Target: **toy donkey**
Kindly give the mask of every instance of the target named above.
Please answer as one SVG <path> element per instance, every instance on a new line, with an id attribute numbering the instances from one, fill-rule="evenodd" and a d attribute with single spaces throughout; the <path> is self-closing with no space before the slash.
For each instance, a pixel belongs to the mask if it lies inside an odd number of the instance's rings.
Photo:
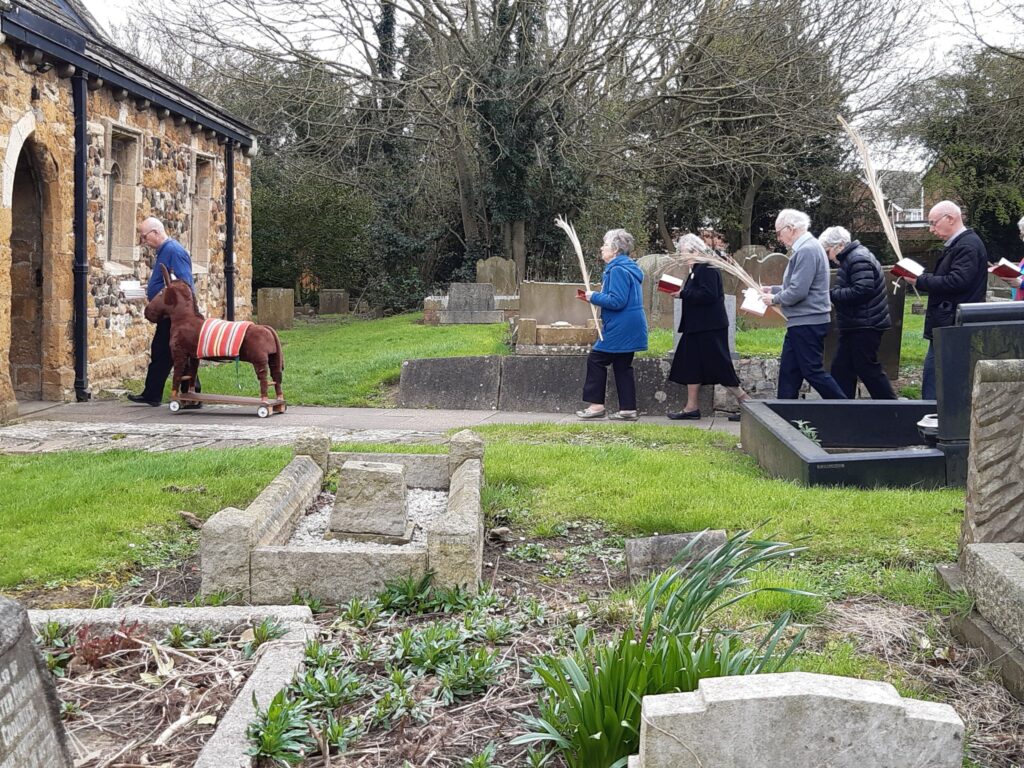
<path id="1" fill-rule="evenodd" d="M 165 266 L 161 265 L 165 287 L 145 306 L 144 315 L 148 321 L 155 323 L 164 318 L 171 319 L 170 346 L 173 363 L 172 398 L 187 394 L 180 391 L 182 379 L 186 377 L 190 390 L 196 378 L 200 359 L 239 359 L 252 364 L 260 384 L 260 401 L 268 403 L 268 365 L 274 382 L 277 401 L 283 400 L 282 375 L 284 364 L 282 349 L 277 333 L 272 327 L 246 321 L 236 323 L 204 318 L 199 312 L 191 290 L 183 281 L 172 281 Z"/>

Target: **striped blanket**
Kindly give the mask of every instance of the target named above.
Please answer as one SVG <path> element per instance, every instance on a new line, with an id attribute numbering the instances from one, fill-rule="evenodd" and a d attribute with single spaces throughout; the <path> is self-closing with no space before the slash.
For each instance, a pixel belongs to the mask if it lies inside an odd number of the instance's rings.
<path id="1" fill-rule="evenodd" d="M 252 323 L 248 321 L 233 322 L 216 319 L 205 319 L 199 335 L 197 354 L 198 358 L 237 357 L 246 332 Z"/>

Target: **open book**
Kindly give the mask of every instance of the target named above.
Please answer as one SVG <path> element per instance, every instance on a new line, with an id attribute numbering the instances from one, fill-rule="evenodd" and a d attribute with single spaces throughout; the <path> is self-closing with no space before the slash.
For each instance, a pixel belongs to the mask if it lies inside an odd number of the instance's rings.
<path id="1" fill-rule="evenodd" d="M 923 266 L 914 260 L 909 258 L 902 258 L 893 266 L 891 271 L 894 276 L 899 277 L 903 277 L 918 278 L 925 270 Z"/>
<path id="2" fill-rule="evenodd" d="M 743 290 L 744 300 L 739 307 L 738 311 L 758 316 L 764 316 L 768 309 L 768 305 L 764 303 L 759 292 L 751 286 Z"/>
<path id="3" fill-rule="evenodd" d="M 663 292 L 672 294 L 678 292 L 682 287 L 684 281 L 680 278 L 668 274 L 660 276 L 657 288 L 657 290 Z"/>
<path id="4" fill-rule="evenodd" d="M 1011 279 L 1021 277 L 1021 270 L 1018 266 L 1003 257 L 999 262 L 989 267 L 989 272 L 1001 278 Z"/>

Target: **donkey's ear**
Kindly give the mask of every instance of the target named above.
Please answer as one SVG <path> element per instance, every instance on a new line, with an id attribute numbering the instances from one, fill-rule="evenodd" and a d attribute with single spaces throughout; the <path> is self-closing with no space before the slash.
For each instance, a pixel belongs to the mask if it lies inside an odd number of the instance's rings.
<path id="1" fill-rule="evenodd" d="M 167 268 L 164 264 L 161 264 L 160 267 L 162 271 L 164 283 L 165 288 L 169 287 L 171 283 L 171 277 L 169 272 Z"/>

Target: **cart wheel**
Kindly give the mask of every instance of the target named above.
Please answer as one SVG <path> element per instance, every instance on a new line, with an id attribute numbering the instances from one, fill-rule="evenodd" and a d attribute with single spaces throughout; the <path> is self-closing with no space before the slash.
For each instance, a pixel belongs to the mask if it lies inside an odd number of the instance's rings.
<path id="1" fill-rule="evenodd" d="M 262 419 L 262 418 L 266 418 L 269 416 L 270 412 L 269 408 L 264 405 L 260 405 L 257 410 L 257 416 Z"/>
<path id="2" fill-rule="evenodd" d="M 169 407 L 170 411 L 176 413 L 181 409 L 181 403 L 177 400 L 171 400 L 169 403 Z"/>

